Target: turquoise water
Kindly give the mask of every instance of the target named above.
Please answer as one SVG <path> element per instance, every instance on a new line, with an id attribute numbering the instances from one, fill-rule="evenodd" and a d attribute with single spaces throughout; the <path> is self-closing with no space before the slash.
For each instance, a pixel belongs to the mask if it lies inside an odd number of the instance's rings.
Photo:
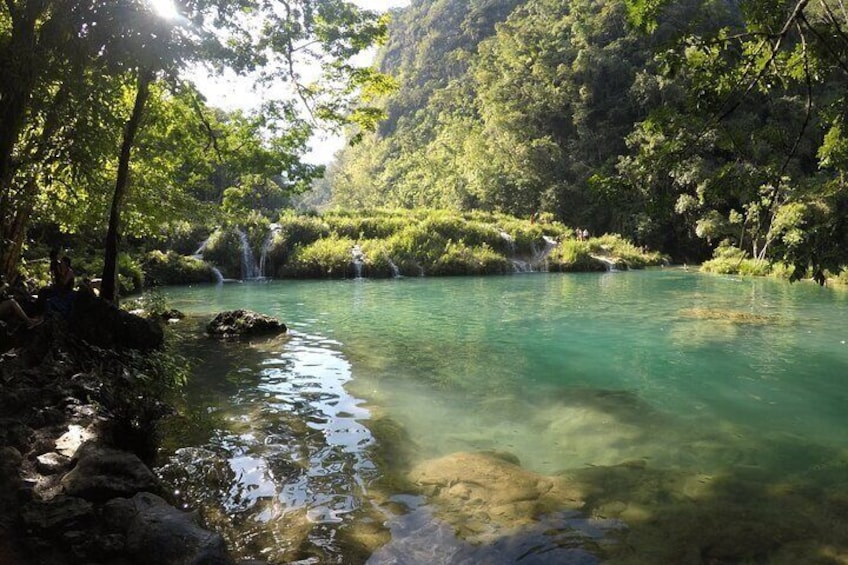
<path id="1" fill-rule="evenodd" d="M 848 317 L 848 294 L 804 284 L 710 276 L 670 269 L 644 272 L 564 275 L 536 274 L 481 278 L 268 282 L 166 289 L 172 306 L 207 318 L 221 310 L 247 308 L 279 317 L 290 327 L 290 336 L 246 344 L 188 343 L 189 354 L 202 360 L 186 393 L 185 417 L 170 426 L 165 445 L 171 460 L 160 470 L 191 506 L 202 506 L 210 522 L 225 523 L 230 544 L 243 554 L 275 562 L 468 563 L 589 563 L 604 559 L 646 563 L 759 560 L 815 562 L 847 555 L 848 467 Z M 416 487 L 416 469 L 445 457 L 477 452 L 507 452 L 517 458 L 524 472 L 561 481 L 577 493 L 567 502 L 501 511 L 474 500 Z M 477 470 L 447 483 L 480 486 Z M 388 476 L 410 479 L 416 488 L 382 480 Z"/>

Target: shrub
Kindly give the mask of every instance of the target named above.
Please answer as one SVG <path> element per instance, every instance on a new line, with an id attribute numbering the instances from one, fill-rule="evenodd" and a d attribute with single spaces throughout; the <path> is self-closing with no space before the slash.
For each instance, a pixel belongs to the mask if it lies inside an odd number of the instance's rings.
<path id="1" fill-rule="evenodd" d="M 214 276 L 210 265 L 196 257 L 180 255 L 171 250 L 166 253 L 159 251 L 151 251 L 146 255 L 143 265 L 146 283 L 150 286 L 188 284 L 214 281 Z"/>
<path id="2" fill-rule="evenodd" d="M 290 262 L 283 268 L 283 273 L 287 276 L 295 278 L 340 278 L 351 277 L 355 275 L 352 250 L 355 245 L 355 241 L 349 238 L 340 238 L 334 235 L 319 240 L 309 245 L 296 248 L 292 254 Z"/>
<path id="3" fill-rule="evenodd" d="M 464 275 L 501 274 L 513 272 L 512 263 L 486 245 L 471 247 L 462 242 L 455 242 L 449 241 L 446 246 L 444 252 L 432 266 L 430 273 L 434 275 Z"/>
<path id="4" fill-rule="evenodd" d="M 219 268 L 226 278 L 239 278 L 241 275 L 241 240 L 235 228 L 231 227 L 229 228 L 221 228 L 215 231 L 210 237 L 203 255 L 205 260 Z"/>
<path id="5" fill-rule="evenodd" d="M 729 245 L 720 245 L 714 252 L 714 258 L 703 263 L 701 267 L 701 271 L 718 274 L 733 274 L 763 276 L 770 274 L 770 266 L 768 261 L 752 259 L 745 251 Z"/>
<path id="6" fill-rule="evenodd" d="M 296 215 L 290 212 L 282 215 L 279 220 L 280 229 L 279 234 L 279 239 L 275 238 L 274 244 L 277 248 L 282 247 L 282 249 L 276 249 L 274 253 L 289 255 L 296 246 L 306 246 L 330 235 L 331 231 L 328 224 L 320 217 L 305 215 Z"/>
<path id="7" fill-rule="evenodd" d="M 119 291 L 122 295 L 139 293 L 143 289 L 144 281 L 144 275 L 141 263 L 126 253 L 119 253 L 117 259 L 117 264 Z"/>
<path id="8" fill-rule="evenodd" d="M 616 234 L 606 234 L 600 237 L 590 239 L 588 243 L 590 252 L 599 255 L 609 256 L 616 260 L 617 264 L 630 269 L 640 269 L 650 265 L 658 265 L 662 264 L 664 259 L 661 254 L 654 252 L 645 252 L 620 236 Z"/>
<path id="9" fill-rule="evenodd" d="M 584 241 L 579 241 L 575 239 L 566 239 L 559 244 L 551 253 L 548 258 L 549 270 L 563 272 L 600 271 L 606 270 L 605 264 L 591 256 L 589 243 Z"/>

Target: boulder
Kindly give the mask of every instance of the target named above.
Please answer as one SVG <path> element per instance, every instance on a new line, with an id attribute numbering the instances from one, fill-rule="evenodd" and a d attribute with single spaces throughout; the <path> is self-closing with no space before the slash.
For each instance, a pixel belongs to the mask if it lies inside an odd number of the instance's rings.
<path id="1" fill-rule="evenodd" d="M 470 453 L 460 452 L 419 463 L 409 472 L 409 480 L 436 503 L 440 517 L 468 539 L 474 541 L 485 541 L 477 537 L 483 532 L 532 524 L 541 515 L 567 508 L 579 508 L 583 503 L 583 493 L 561 478 L 538 475 L 519 466 L 515 457 L 508 454 L 490 452 Z"/>
<path id="2" fill-rule="evenodd" d="M 94 520 L 94 508 L 91 503 L 81 498 L 69 496 L 59 496 L 48 501 L 34 501 L 26 505 L 22 513 L 23 522 L 28 529 L 44 532 L 50 532 L 74 530 L 90 527 Z"/>
<path id="3" fill-rule="evenodd" d="M 177 510 L 159 497 L 149 493 L 139 493 L 130 500 L 133 516 L 128 525 L 126 541 L 126 550 L 136 564 L 179 565 L 233 565 L 233 560 L 227 553 L 225 543 L 221 535 L 205 530 L 198 525 L 195 514 Z M 131 509 L 125 508 L 121 511 L 125 513 Z"/>
<path id="4" fill-rule="evenodd" d="M 36 457 L 36 468 L 39 473 L 46 475 L 56 474 L 64 470 L 70 463 L 70 459 L 64 455 L 56 452 L 49 452 Z"/>
<path id="5" fill-rule="evenodd" d="M 78 293 L 74 302 L 74 306 L 68 321 L 71 331 L 92 345 L 107 348 L 123 347 L 145 351 L 161 348 L 164 337 L 162 328 L 154 321 L 121 310 L 109 302 L 85 293 Z"/>
<path id="6" fill-rule="evenodd" d="M 287 327 L 276 319 L 268 316 L 247 310 L 236 310 L 219 313 L 207 326 L 206 331 L 211 336 L 221 338 L 234 338 L 283 333 L 287 332 Z"/>
<path id="7" fill-rule="evenodd" d="M 159 481 L 149 468 L 133 453 L 102 447 L 92 443 L 86 443 L 77 453 L 78 461 L 76 467 L 60 481 L 66 494 L 97 502 L 101 502 L 116 497 L 129 497 L 144 491 L 152 491 L 156 492 L 160 490 Z"/>

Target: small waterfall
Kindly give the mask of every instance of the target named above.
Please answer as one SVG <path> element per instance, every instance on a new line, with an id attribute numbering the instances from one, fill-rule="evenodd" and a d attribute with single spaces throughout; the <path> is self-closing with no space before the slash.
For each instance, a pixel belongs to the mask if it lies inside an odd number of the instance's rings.
<path id="1" fill-rule="evenodd" d="M 548 257 L 553 250 L 559 245 L 558 241 L 548 236 L 543 236 L 544 246 L 540 250 L 534 242 L 531 246 L 532 254 L 531 258 L 527 261 L 515 258 L 510 259 L 513 265 L 514 273 L 548 272 Z"/>
<path id="2" fill-rule="evenodd" d="M 499 233 L 500 237 L 507 243 L 508 249 L 511 256 L 515 256 L 515 242 L 513 237 L 508 233 L 500 229 Z"/>
<path id="3" fill-rule="evenodd" d="M 514 273 L 527 273 L 532 272 L 532 267 L 530 263 L 517 259 L 510 259 L 513 266 Z"/>
<path id="4" fill-rule="evenodd" d="M 354 266 L 355 274 L 356 279 L 362 278 L 363 267 L 365 260 L 365 256 L 360 246 L 355 244 L 351 250 L 352 262 Z"/>
<path id="5" fill-rule="evenodd" d="M 217 267 L 212 266 L 211 269 L 216 279 L 216 284 L 223 284 L 224 280 L 223 274 L 221 272 Z"/>
<path id="6" fill-rule="evenodd" d="M 241 260 L 241 270 L 242 280 L 248 280 L 260 278 L 260 273 L 253 253 L 250 247 L 248 237 L 245 231 L 237 228 L 237 232 L 240 240 L 242 257 Z"/>
<path id="7" fill-rule="evenodd" d="M 541 264 L 541 270 L 544 272 L 548 272 L 549 268 L 548 261 L 548 257 L 553 250 L 559 245 L 558 241 L 546 235 L 542 235 L 545 245 L 536 260 L 537 263 Z"/>
<path id="8" fill-rule="evenodd" d="M 258 278 L 266 278 L 266 273 L 267 255 L 273 243 L 275 235 L 280 231 L 281 226 L 275 223 L 270 225 L 269 231 L 264 241 L 260 251 L 260 256 L 258 270 Z"/>
<path id="9" fill-rule="evenodd" d="M 191 256 L 197 259 L 203 259 L 203 254 L 210 241 L 212 236 L 211 235 L 202 242 L 198 248 Z"/>
<path id="10" fill-rule="evenodd" d="M 388 262 L 390 268 L 392 272 L 392 277 L 395 278 L 400 278 L 401 276 L 400 270 L 392 260 L 391 258 L 387 256 L 386 258 Z"/>
<path id="11" fill-rule="evenodd" d="M 591 255 L 591 257 L 599 261 L 604 264 L 607 272 L 620 272 L 616 265 L 616 262 L 610 258 L 605 256 L 595 255 Z"/>
<path id="12" fill-rule="evenodd" d="M 203 241 L 195 252 L 190 256 L 196 259 L 206 262 L 203 255 L 209 243 L 212 238 L 212 234 Z M 209 264 L 212 272 L 215 278 L 216 284 L 221 284 L 225 282 L 223 275 L 219 269 L 213 265 Z"/>

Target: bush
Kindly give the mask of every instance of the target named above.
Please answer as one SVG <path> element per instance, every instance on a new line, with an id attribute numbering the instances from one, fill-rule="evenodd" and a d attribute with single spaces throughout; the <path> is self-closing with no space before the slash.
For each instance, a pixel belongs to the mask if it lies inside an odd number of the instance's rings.
<path id="1" fill-rule="evenodd" d="M 552 251 L 548 258 L 549 270 L 563 272 L 603 271 L 607 269 L 604 263 L 596 259 L 591 256 L 589 243 L 584 241 L 579 241 L 575 239 L 566 239 L 560 243 L 560 245 Z"/>
<path id="2" fill-rule="evenodd" d="M 453 242 L 449 241 L 445 248 L 444 252 L 432 266 L 429 274 L 438 275 L 464 275 L 503 274 L 513 272 L 512 263 L 486 245 L 471 247 L 462 242 Z"/>
<path id="3" fill-rule="evenodd" d="M 616 234 L 606 234 L 597 238 L 593 238 L 588 241 L 589 249 L 592 254 L 608 256 L 616 260 L 617 264 L 623 267 L 631 269 L 640 269 L 652 265 L 661 265 L 664 260 L 663 256 L 656 252 L 645 252 L 620 236 Z"/>
<path id="4" fill-rule="evenodd" d="M 235 227 L 217 229 L 209 238 L 206 248 L 203 253 L 204 259 L 213 265 L 219 268 L 225 277 L 232 278 L 240 278 L 241 274 L 241 241 Z"/>
<path id="5" fill-rule="evenodd" d="M 356 276 L 353 261 L 352 249 L 356 245 L 355 241 L 349 238 L 340 238 L 334 235 L 319 240 L 309 245 L 296 248 L 292 254 L 291 260 L 283 269 L 283 273 L 287 276 L 295 278 L 343 278 Z"/>
<path id="6" fill-rule="evenodd" d="M 717 274 L 736 274 L 745 275 L 764 276 L 769 274 L 771 269 L 768 261 L 752 259 L 745 251 L 732 246 L 723 244 L 716 248 L 713 259 L 703 263 L 701 267 L 701 271 Z"/>
<path id="7" fill-rule="evenodd" d="M 154 286 L 211 282 L 215 280 L 211 266 L 202 260 L 191 256 L 180 255 L 171 250 L 166 253 L 160 251 L 151 251 L 146 256 L 143 264 L 143 268 L 148 286 Z"/>

